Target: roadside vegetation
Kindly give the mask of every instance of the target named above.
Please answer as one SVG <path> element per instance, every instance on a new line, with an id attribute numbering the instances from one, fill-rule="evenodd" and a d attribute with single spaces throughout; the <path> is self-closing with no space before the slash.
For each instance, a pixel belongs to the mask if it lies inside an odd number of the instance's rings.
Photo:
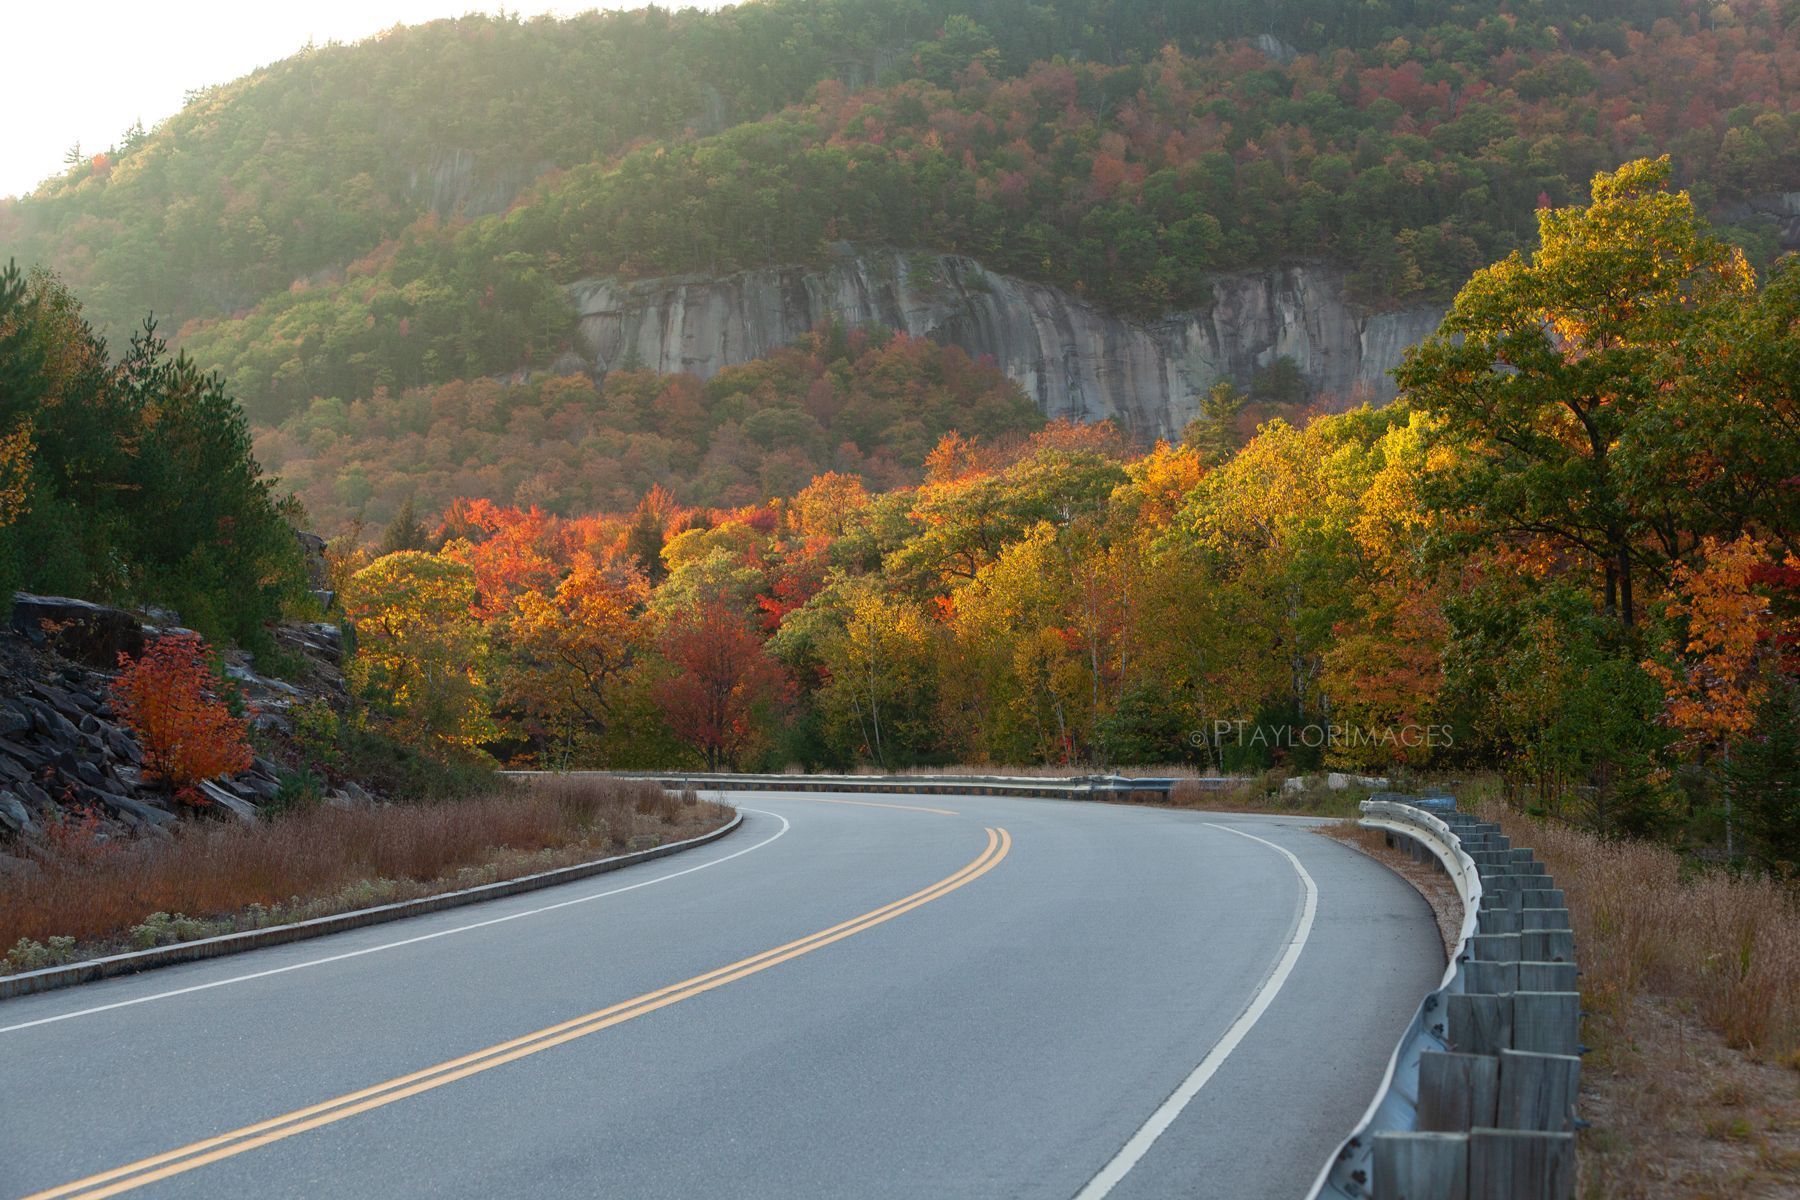
<path id="1" fill-rule="evenodd" d="M 1594 1127 L 1583 1135 L 1580 1195 L 1635 1200 L 1672 1196 L 1780 1197 L 1800 1191 L 1800 889 L 1762 873 L 1698 862 L 1668 846 L 1637 839 L 1607 838 L 1554 819 L 1522 813 L 1473 788 L 1481 815 L 1499 820 L 1515 845 L 1531 845 L 1565 894 L 1575 932 L 1584 1011 L 1583 1038 L 1594 1050 L 1584 1059 L 1582 1114 Z"/>
<path id="2" fill-rule="evenodd" d="M 320 916 L 506 879 L 699 835 L 729 819 L 729 809 L 647 784 L 594 777 L 564 777 L 497 783 L 487 795 L 438 803 L 374 806 L 348 811 L 321 804 L 254 823 L 185 822 L 167 839 L 108 839 L 78 824 L 56 827 L 26 868 L 0 875 L 0 944 L 9 947 L 3 968 L 19 971 L 121 949 L 133 949 Z"/>
<path id="3" fill-rule="evenodd" d="M 1800 1190 L 1800 888 L 1764 873 L 1704 860 L 1643 839 L 1602 836 L 1562 820 L 1524 812 L 1506 803 L 1504 782 L 1494 775 L 1434 777 L 1466 810 L 1500 823 L 1515 846 L 1530 846 L 1564 892 L 1576 938 L 1585 1042 L 1579 1115 L 1590 1124 L 1582 1133 L 1577 1195 L 1587 1200 L 1655 1200 L 1668 1196 L 1775 1200 Z M 1385 846 L 1383 835 L 1346 823 L 1321 831 L 1357 847 L 1403 875 L 1431 901 L 1448 946 L 1453 944 L 1463 913 L 1445 875 Z"/>

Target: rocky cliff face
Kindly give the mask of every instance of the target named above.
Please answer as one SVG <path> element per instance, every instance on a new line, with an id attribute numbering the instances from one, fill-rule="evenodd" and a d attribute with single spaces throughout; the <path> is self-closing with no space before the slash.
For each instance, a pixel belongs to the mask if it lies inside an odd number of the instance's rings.
<path id="1" fill-rule="evenodd" d="M 1405 349 L 1434 330 L 1443 309 L 1421 306 L 1378 315 L 1359 311 L 1347 301 L 1342 275 L 1322 266 L 1297 266 L 1219 277 L 1208 306 L 1146 322 L 1110 315 L 1059 289 L 992 272 L 965 256 L 843 248 L 824 267 L 779 267 L 746 271 L 724 278 L 674 277 L 626 282 L 613 279 L 582 280 L 571 287 L 583 349 L 596 371 L 631 366 L 710 377 L 723 368 L 762 356 L 830 319 L 853 325 L 878 324 L 989 356 L 1052 417 L 1089 421 L 1113 418 L 1142 441 L 1175 436 L 1197 410 L 1197 398 L 1221 378 L 1245 385 L 1257 368 L 1285 355 L 1294 358 L 1316 393 L 1386 401 L 1395 392 L 1388 374 Z"/>

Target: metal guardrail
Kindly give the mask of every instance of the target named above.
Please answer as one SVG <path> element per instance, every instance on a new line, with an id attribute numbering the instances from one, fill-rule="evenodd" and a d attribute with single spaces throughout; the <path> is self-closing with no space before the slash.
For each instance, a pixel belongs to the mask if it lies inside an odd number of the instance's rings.
<path id="1" fill-rule="evenodd" d="M 695 772 L 573 772 L 569 774 L 601 774 L 616 778 L 652 781 L 669 788 L 730 791 L 789 791 L 875 794 L 886 793 L 1011 796 L 1091 800 L 1098 799 L 1126 800 L 1136 798 L 1166 801 L 1176 780 L 1169 778 L 1138 778 L 1115 775 L 1097 775 L 1054 778 L 988 775 L 884 775 L 750 774 Z"/>
<path id="2" fill-rule="evenodd" d="M 1458 941 L 1439 988 L 1423 999 L 1397 1045 L 1372 1104 L 1317 1177 L 1308 1200 L 1439 1200 L 1510 1197 L 1514 1200 L 1570 1200 L 1574 1187 L 1574 1110 L 1579 1081 L 1579 1001 L 1567 909 L 1529 849 L 1514 849 L 1498 827 L 1455 811 L 1453 799 L 1403 797 L 1384 792 L 1362 803 L 1362 826 L 1387 833 L 1390 846 L 1403 839 L 1417 860 L 1434 862 L 1452 878 L 1465 911 Z"/>

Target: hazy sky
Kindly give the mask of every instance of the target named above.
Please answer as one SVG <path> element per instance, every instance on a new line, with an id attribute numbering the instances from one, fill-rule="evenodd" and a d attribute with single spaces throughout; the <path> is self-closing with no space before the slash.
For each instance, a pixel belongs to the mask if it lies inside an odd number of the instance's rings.
<path id="1" fill-rule="evenodd" d="M 473 12 L 572 13 L 593 9 L 641 7 L 645 0 L 579 0 L 569 3 L 528 0 L 503 5 L 485 0 L 173 0 L 154 5 L 109 0 L 0 0 L 0 49 L 4 54 L 6 84 L 18 114 L 0 123 L 0 196 L 23 194 L 62 169 L 64 153 L 77 141 L 90 156 L 112 145 L 139 118 L 147 128 L 180 110 L 185 91 L 232 80 L 297 51 L 308 42 L 357 41 L 388 27 Z M 724 0 L 660 0 L 666 8 L 719 8 Z"/>

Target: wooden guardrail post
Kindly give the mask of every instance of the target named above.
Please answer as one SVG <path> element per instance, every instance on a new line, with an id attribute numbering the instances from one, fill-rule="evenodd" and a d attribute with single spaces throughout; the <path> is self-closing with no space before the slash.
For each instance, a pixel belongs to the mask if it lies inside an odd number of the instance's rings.
<path id="1" fill-rule="evenodd" d="M 1523 929 L 1519 935 L 1519 961 L 1548 963 L 1552 962 L 1571 963 L 1575 962 L 1573 934 L 1569 931 L 1545 929 L 1539 930 Z"/>
<path id="2" fill-rule="evenodd" d="M 1515 992 L 1520 989 L 1520 963 L 1505 961 L 1472 960 L 1461 964 L 1466 992 L 1495 995 Z"/>
<path id="3" fill-rule="evenodd" d="M 1570 1133 L 1549 1133 L 1477 1128 L 1468 1137 L 1467 1200 L 1571 1200 L 1574 1191 L 1575 1163 L 1574 1135 Z"/>
<path id="4" fill-rule="evenodd" d="M 1572 1129 L 1580 1076 L 1580 1060 L 1577 1056 L 1533 1053 L 1503 1049 L 1498 1058 L 1498 1090 L 1494 1127 L 1545 1132 L 1566 1132 Z"/>
<path id="5" fill-rule="evenodd" d="M 1521 933 L 1521 923 L 1520 914 L 1504 907 L 1492 907 L 1479 910 L 1477 917 L 1477 928 L 1480 933 L 1488 934 Z"/>
<path id="6" fill-rule="evenodd" d="M 1521 961 L 1517 966 L 1517 987 L 1511 990 L 1534 992 L 1577 992 L 1578 969 L 1574 962 L 1545 962 Z"/>
<path id="7" fill-rule="evenodd" d="M 1579 1050 L 1580 998 L 1577 992 L 1531 992 L 1519 991 L 1512 996 L 1512 1038 L 1509 1048 L 1543 1054 L 1574 1055 Z"/>
<path id="8" fill-rule="evenodd" d="M 1465 1200 L 1468 1194 L 1469 1160 L 1469 1140 L 1466 1135 L 1428 1132 L 1381 1132 L 1373 1138 L 1372 1173 L 1373 1200 Z"/>
<path id="9" fill-rule="evenodd" d="M 1420 1055 L 1417 1125 L 1421 1131 L 1464 1133 L 1477 1126 L 1497 1125 L 1501 1059 L 1493 1056 L 1426 1051 Z"/>
<path id="10" fill-rule="evenodd" d="M 1514 1041 L 1513 995 L 1453 994 L 1447 996 L 1448 1043 L 1459 1053 L 1478 1055 L 1497 1055 L 1500 1050 L 1513 1047 Z"/>

